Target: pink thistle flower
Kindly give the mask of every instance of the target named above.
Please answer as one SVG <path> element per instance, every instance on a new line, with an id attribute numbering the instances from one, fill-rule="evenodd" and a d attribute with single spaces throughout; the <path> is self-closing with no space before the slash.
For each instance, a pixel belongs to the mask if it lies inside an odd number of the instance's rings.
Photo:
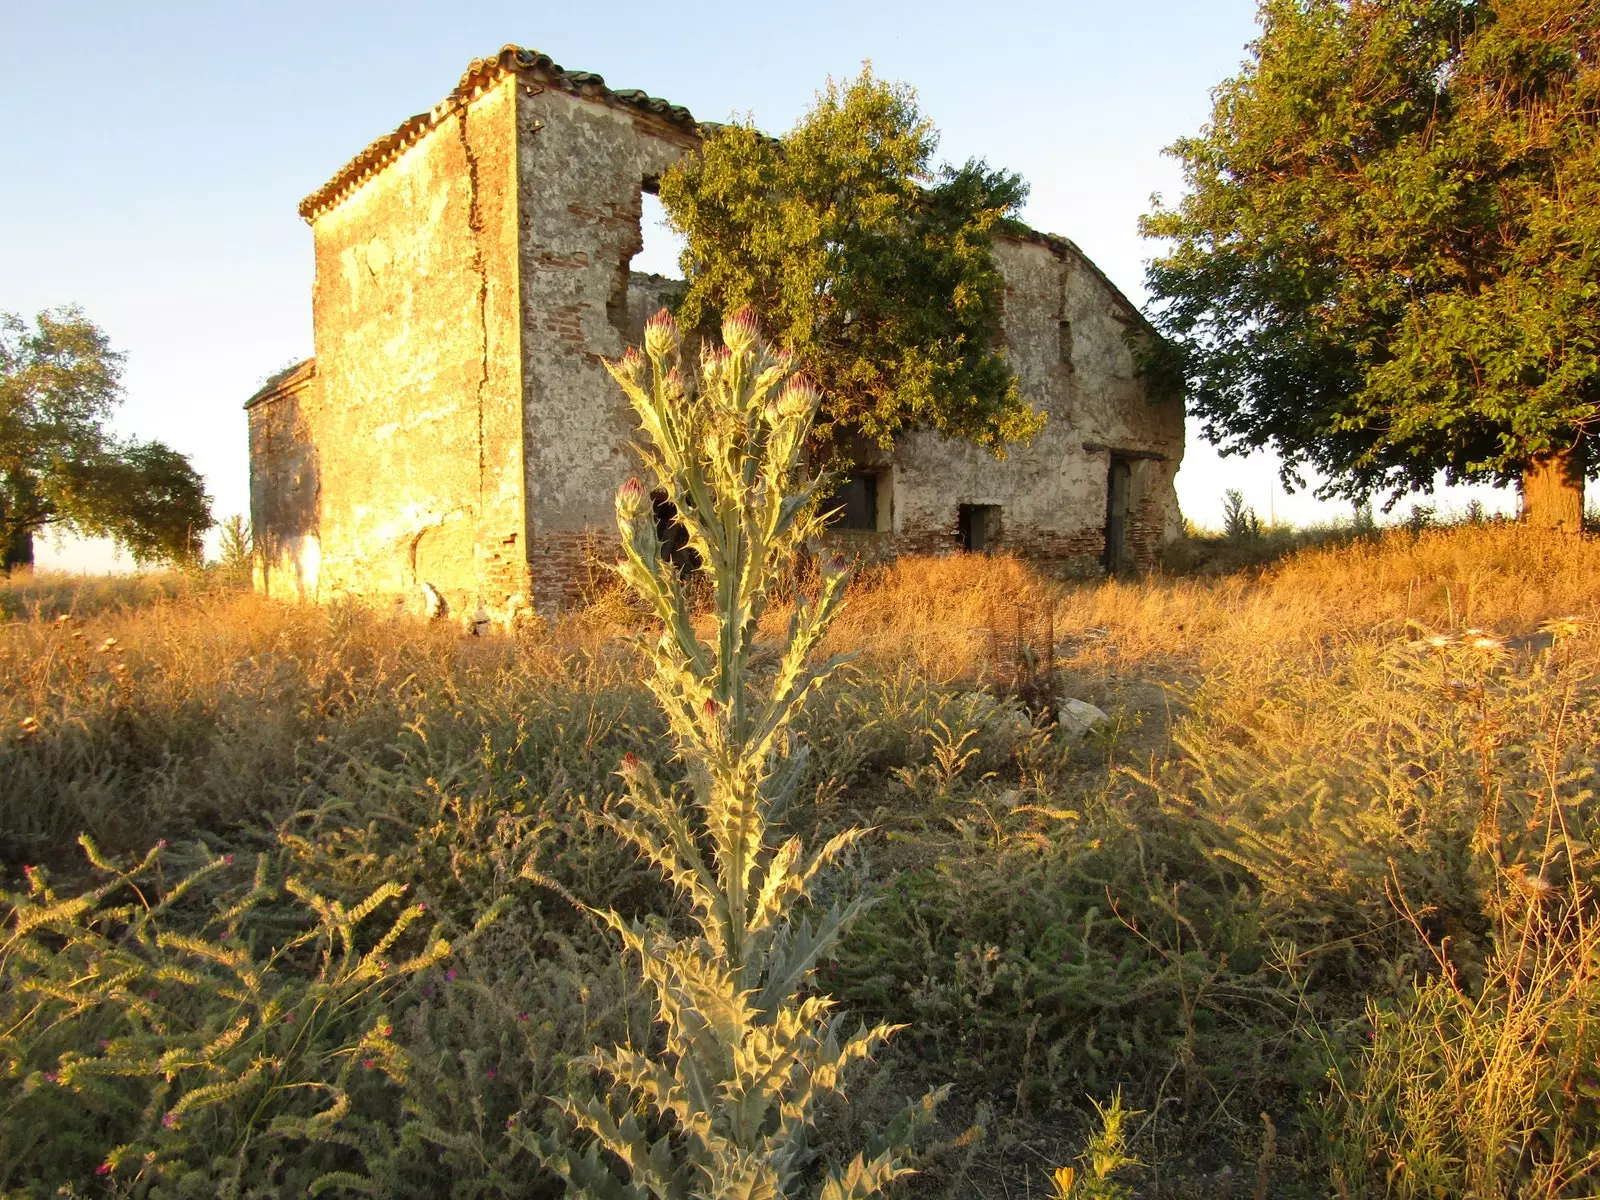
<path id="1" fill-rule="evenodd" d="M 779 412 L 786 417 L 798 417 L 806 415 L 815 410 L 820 399 L 820 394 L 809 378 L 803 375 L 797 375 L 788 381 L 778 399 Z"/>
<path id="2" fill-rule="evenodd" d="M 235 857 L 231 852 L 223 856 L 224 865 L 229 866 L 234 865 Z"/>
<path id="3" fill-rule="evenodd" d="M 643 512 L 648 500 L 645 489 L 637 477 L 630 477 L 617 492 L 615 503 L 616 510 L 620 520 L 631 522 Z"/>
<path id="4" fill-rule="evenodd" d="M 485 1070 L 485 1079 L 492 1080 L 496 1078 L 496 1072 L 494 1068 L 491 1067 Z"/>
<path id="5" fill-rule="evenodd" d="M 375 1060 L 371 1058 L 362 1059 L 362 1064 L 363 1068 L 370 1071 L 375 1068 Z"/>
<path id="6" fill-rule="evenodd" d="M 111 1162 L 107 1161 L 99 1165 L 96 1169 L 96 1174 L 102 1176 L 109 1174 L 113 1170 L 113 1166 Z"/>
<path id="7" fill-rule="evenodd" d="M 657 358 L 665 357 L 677 351 L 681 342 L 681 336 L 675 321 L 666 309 L 662 308 L 646 322 L 644 333 L 644 341 L 646 352 Z"/>
<path id="8" fill-rule="evenodd" d="M 43 1078 L 48 1082 L 54 1084 L 59 1082 L 59 1076 L 57 1072 L 53 1071 L 48 1071 L 43 1074 Z"/>
<path id="9" fill-rule="evenodd" d="M 159 850 L 165 850 L 168 846 L 168 840 L 164 839 L 158 839 L 155 849 Z"/>
<path id="10" fill-rule="evenodd" d="M 284 1019 L 287 1024 L 294 1024 L 296 1021 L 296 1013 L 290 1012 L 285 1015 Z"/>
<path id="11" fill-rule="evenodd" d="M 178 1127 L 179 1122 L 178 1117 L 173 1113 L 169 1112 L 162 1117 L 162 1126 L 169 1129 Z"/>
<path id="12" fill-rule="evenodd" d="M 525 1012 L 519 1012 L 516 1019 L 520 1022 L 526 1023 L 529 1019 L 529 1013 Z"/>
<path id="13" fill-rule="evenodd" d="M 704 716 L 709 719 L 713 719 L 719 715 L 721 707 L 717 701 L 713 698 L 708 697 L 703 704 L 702 709 Z"/>
<path id="14" fill-rule="evenodd" d="M 454 982 L 458 976 L 456 969 L 452 967 L 445 972 L 445 978 L 447 982 Z"/>
<path id="15" fill-rule="evenodd" d="M 723 322 L 722 330 L 723 340 L 727 347 L 736 353 L 748 350 L 753 347 L 759 336 L 759 324 L 754 310 L 745 304 Z"/>

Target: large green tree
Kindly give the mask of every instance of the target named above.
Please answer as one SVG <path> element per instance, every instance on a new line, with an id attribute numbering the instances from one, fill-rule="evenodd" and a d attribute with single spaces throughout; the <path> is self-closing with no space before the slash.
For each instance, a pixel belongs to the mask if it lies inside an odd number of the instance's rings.
<path id="1" fill-rule="evenodd" d="M 121 400 L 122 356 L 113 350 L 103 333 L 75 307 L 41 312 L 32 327 L 14 314 L 0 313 L 0 539 L 5 573 L 32 562 L 32 535 L 52 526 L 116 539 L 139 562 L 158 560 L 190 561 L 200 553 L 200 538 L 213 522 L 202 480 L 185 456 L 158 442 L 117 439 L 106 426 Z"/>
<path id="2" fill-rule="evenodd" d="M 1591 448 L 1600 412 L 1600 6 L 1593 0 L 1265 0 L 1260 9 L 1261 34 L 1240 74 L 1218 87 L 1210 125 L 1174 147 L 1190 189 L 1176 209 L 1156 208 L 1143 230 L 1173 243 L 1148 272 L 1159 322 L 1184 352 L 1192 405 L 1226 453 L 1271 446 L 1283 455 L 1287 483 L 1301 483 L 1306 466 L 1330 477 L 1323 493 L 1353 497 L 1429 486 L 1441 468 L 1451 480 L 1520 481 L 1530 522 L 1576 529 L 1581 522 L 1583 481 L 1600 463 Z"/>
<path id="3" fill-rule="evenodd" d="M 1027 191 L 1018 177 L 978 162 L 934 168 L 937 133 L 918 112 L 911 89 L 879 81 L 867 70 L 847 85 L 830 84 L 804 118 L 781 140 L 765 136 L 748 124 L 709 128 L 701 150 L 682 159 L 660 182 L 661 199 L 673 226 L 687 238 L 682 263 L 689 285 L 679 313 L 690 327 L 708 327 L 714 318 L 749 304 L 770 332 L 816 380 L 827 400 L 817 428 L 821 437 L 857 432 L 886 446 L 903 428 L 923 426 L 1003 452 L 1006 443 L 1032 436 L 1043 422 L 1025 401 L 998 345 L 1003 283 L 992 254 L 994 232 L 1017 211 Z"/>

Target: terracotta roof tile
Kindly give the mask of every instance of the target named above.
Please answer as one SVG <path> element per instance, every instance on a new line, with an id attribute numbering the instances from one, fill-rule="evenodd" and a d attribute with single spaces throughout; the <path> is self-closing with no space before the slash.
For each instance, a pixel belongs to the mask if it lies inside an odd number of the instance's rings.
<path id="1" fill-rule="evenodd" d="M 564 70 L 546 54 L 508 44 L 495 57 L 474 59 L 454 90 L 428 112 L 411 117 L 389 134 L 374 141 L 342 167 L 329 181 L 303 200 L 298 213 L 308 222 L 331 208 L 466 103 L 509 74 L 515 73 L 539 84 L 588 99 L 614 103 L 649 113 L 694 135 L 699 128 L 689 110 L 634 89 L 617 91 L 607 87 L 602 76 L 591 72 Z"/>

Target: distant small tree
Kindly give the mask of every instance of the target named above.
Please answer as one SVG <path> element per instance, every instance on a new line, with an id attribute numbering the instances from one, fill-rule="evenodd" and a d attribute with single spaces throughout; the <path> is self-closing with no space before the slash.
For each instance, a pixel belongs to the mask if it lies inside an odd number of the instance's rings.
<path id="1" fill-rule="evenodd" d="M 40 313 L 33 328 L 13 313 L 0 313 L 0 544 L 5 572 L 31 564 L 33 534 L 53 526 L 89 536 L 111 536 L 139 562 L 169 560 L 182 563 L 198 560 L 201 538 L 212 523 L 204 482 L 185 456 L 156 441 L 118 440 L 106 426 L 121 400 L 122 355 L 112 350 L 106 336 L 75 306 Z"/>
<path id="2" fill-rule="evenodd" d="M 232 514 L 220 523 L 220 532 L 218 570 L 228 581 L 236 583 L 248 583 L 251 578 L 253 562 L 253 536 L 249 521 L 240 514 Z"/>
<path id="3" fill-rule="evenodd" d="M 880 81 L 867 70 L 846 85 L 830 83 L 810 112 L 783 139 L 772 139 L 747 124 L 713 128 L 697 153 L 686 156 L 661 179 L 661 199 L 672 225 L 687 238 L 682 263 L 689 284 L 679 314 L 687 326 L 710 328 L 715 318 L 749 305 L 826 396 L 816 431 L 823 439 L 849 430 L 887 446 L 901 430 L 919 425 L 976 442 L 1001 455 L 1007 443 L 1031 438 L 1044 421 L 1023 398 L 998 342 L 1004 281 L 992 257 L 993 234 L 1018 211 L 1027 189 L 1019 177 L 973 160 L 960 167 L 933 165 L 938 133 L 917 110 L 911 89 Z"/>
<path id="4" fill-rule="evenodd" d="M 1224 534 L 1230 540 L 1237 541 L 1257 539 L 1261 534 L 1261 524 L 1254 509 L 1245 505 L 1243 493 L 1237 489 L 1227 489 L 1224 494 Z"/>

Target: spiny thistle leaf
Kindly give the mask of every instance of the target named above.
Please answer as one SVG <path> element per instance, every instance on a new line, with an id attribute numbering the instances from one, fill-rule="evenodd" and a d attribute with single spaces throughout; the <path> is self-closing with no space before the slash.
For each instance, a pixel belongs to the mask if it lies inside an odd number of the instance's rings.
<path id="1" fill-rule="evenodd" d="M 799 601 L 777 655 L 778 675 L 762 693 L 751 670 L 760 624 L 780 571 L 820 528 L 817 480 L 802 477 L 801 454 L 821 400 L 815 387 L 794 376 L 791 360 L 762 343 L 753 315 L 738 312 L 723 323 L 723 346 L 702 351 L 698 388 L 686 383 L 678 362 L 682 336 L 664 311 L 648 322 L 644 350 L 607 365 L 640 419 L 643 461 L 670 502 L 711 580 L 715 628 L 705 640 L 694 630 L 677 568 L 663 559 L 646 486 L 630 479 L 615 498 L 623 555 L 616 572 L 645 601 L 662 626 L 659 641 L 639 645 L 687 779 L 687 788 L 662 786 L 651 767 L 630 754 L 620 767 L 630 801 L 601 818 L 689 900 L 701 936 L 679 938 L 608 911 L 598 913 L 639 964 L 653 995 L 667 1053 L 598 1049 L 587 1061 L 611 1077 L 625 1108 L 601 1098 L 557 1103 L 593 1140 L 586 1154 L 536 1140 L 540 1158 L 585 1195 L 721 1200 L 787 1200 L 809 1187 L 810 1128 L 825 1094 L 839 1091 L 844 1070 L 863 1059 L 897 1027 L 880 1026 L 839 1043 L 831 999 L 806 992 L 821 960 L 865 901 L 833 906 L 816 924 L 792 916 L 811 901 L 816 878 L 863 835 L 846 830 L 809 857 L 799 839 L 776 840 L 774 822 L 798 787 L 798 764 L 781 760 L 792 720 L 839 660 L 808 668 L 809 659 L 841 605 L 847 577 L 842 561 L 826 564 L 818 597 Z M 839 1199 L 871 1196 L 905 1171 L 903 1142 L 861 1156 L 828 1186 Z M 626 1184 L 609 1173 L 599 1147 L 626 1164 Z"/>

